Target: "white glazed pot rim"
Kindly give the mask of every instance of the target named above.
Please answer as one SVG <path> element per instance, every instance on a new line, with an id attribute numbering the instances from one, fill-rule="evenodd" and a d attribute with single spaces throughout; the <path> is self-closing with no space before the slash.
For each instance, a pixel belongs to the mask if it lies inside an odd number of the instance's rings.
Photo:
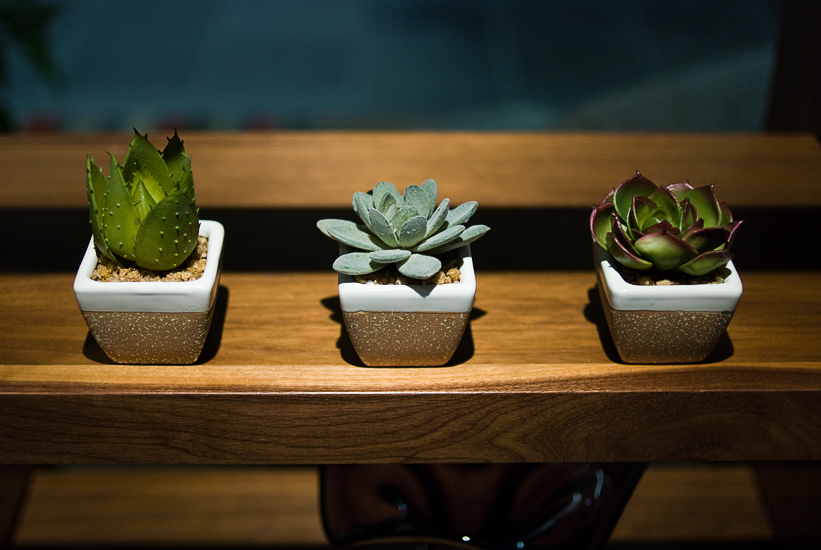
<path id="1" fill-rule="evenodd" d="M 616 262 L 609 253 L 594 242 L 593 245 L 596 267 L 608 301 L 613 309 L 623 311 L 689 311 L 714 312 L 735 311 L 743 291 L 742 282 L 732 262 L 728 263 L 726 267 L 729 271 L 729 275 L 722 284 L 656 286 L 641 286 L 627 283 L 612 264 Z"/>
<path id="2" fill-rule="evenodd" d="M 196 280 L 180 282 L 112 282 L 93 281 L 90 277 L 97 264 L 97 253 L 92 237 L 77 273 L 74 284 L 74 291 L 80 310 L 92 312 L 205 312 L 209 310 L 216 296 L 224 237 L 224 228 L 219 222 L 208 220 L 200 220 L 199 235 L 207 237 L 209 241 L 207 262 L 203 275 Z"/>
<path id="3" fill-rule="evenodd" d="M 346 312 L 371 311 L 434 312 L 464 313 L 471 311 L 476 291 L 476 279 L 469 244 L 456 250 L 458 257 L 462 259 L 460 283 L 440 285 L 381 285 L 357 283 L 352 276 L 339 274 L 339 293 L 341 309 Z M 340 252 L 351 250 L 340 246 Z"/>

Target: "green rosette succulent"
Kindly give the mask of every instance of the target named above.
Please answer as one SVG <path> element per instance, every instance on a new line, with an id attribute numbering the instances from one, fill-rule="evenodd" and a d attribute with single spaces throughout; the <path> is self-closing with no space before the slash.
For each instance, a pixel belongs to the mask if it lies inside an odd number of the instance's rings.
<path id="1" fill-rule="evenodd" d="M 118 164 L 113 154 L 109 152 L 110 164 L 108 177 L 96 166 L 92 157 L 87 158 L 87 194 L 94 242 L 98 250 L 109 259 L 123 265 L 159 270 L 170 270 L 181 265 L 197 246 L 199 224 L 190 159 L 176 131 L 161 153 L 148 140 L 148 135 L 142 136 L 136 131 L 122 166 Z"/>
<path id="2" fill-rule="evenodd" d="M 590 230 L 597 243 L 611 254 L 614 259 L 624 266 L 637 270 L 675 271 L 694 276 L 701 276 L 725 265 L 734 257 L 729 250 L 741 221 L 735 221 L 725 203 L 717 201 L 713 184 L 696 188 L 688 182 L 658 186 L 637 171 L 636 175 L 626 180 L 606 195 L 601 204 L 593 209 L 590 219 Z"/>
<path id="3" fill-rule="evenodd" d="M 353 195 L 353 208 L 362 223 L 336 219 L 321 219 L 316 225 L 325 235 L 356 250 L 338 257 L 332 266 L 337 272 L 349 275 L 362 275 L 374 272 L 394 264 L 402 275 L 416 279 L 426 279 L 437 273 L 443 264 L 437 256 L 475 241 L 490 229 L 484 225 L 465 226 L 477 209 L 478 203 L 474 201 L 464 203 L 453 209 L 449 208 L 450 201 L 446 198 L 437 206 L 437 183 L 430 178 L 420 186 L 410 185 L 402 194 L 390 183 L 380 182 L 369 193 L 357 192 Z"/>

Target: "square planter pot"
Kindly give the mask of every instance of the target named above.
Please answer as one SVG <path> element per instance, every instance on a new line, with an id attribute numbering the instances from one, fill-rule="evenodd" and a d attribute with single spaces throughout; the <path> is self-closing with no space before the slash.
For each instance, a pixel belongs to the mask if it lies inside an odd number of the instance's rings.
<path id="1" fill-rule="evenodd" d="M 75 296 L 91 333 L 109 358 L 118 363 L 141 364 L 190 364 L 197 360 L 205 342 L 212 318 L 221 269 L 224 228 L 220 223 L 201 219 L 199 234 L 208 238 L 209 244 L 205 271 L 199 279 L 182 282 L 105 282 L 92 280 L 91 275 L 97 264 L 97 253 L 92 239 L 79 268 L 74 284 Z"/>
<path id="2" fill-rule="evenodd" d="M 598 287 L 608 324 L 619 355 L 627 363 L 688 363 L 702 361 L 713 350 L 729 325 L 743 290 L 740 278 L 732 262 L 726 265 L 727 274 L 724 283 L 701 285 L 643 286 L 627 283 L 613 264 L 611 255 L 593 243 Z"/>
<path id="3" fill-rule="evenodd" d="M 468 323 L 476 291 L 476 281 L 469 244 L 456 250 L 462 261 L 460 283 L 444 285 L 379 285 L 358 283 L 350 276 L 339 274 L 339 298 L 346 328 L 358 356 L 367 366 L 437 366 L 445 364 L 452 356 L 462 337 Z"/>

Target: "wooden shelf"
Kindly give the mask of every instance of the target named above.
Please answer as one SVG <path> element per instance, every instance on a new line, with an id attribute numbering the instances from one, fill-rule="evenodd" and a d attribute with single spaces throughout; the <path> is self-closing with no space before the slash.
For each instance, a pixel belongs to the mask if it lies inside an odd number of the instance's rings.
<path id="1" fill-rule="evenodd" d="M 745 292 L 726 338 L 704 364 L 647 366 L 620 364 L 609 337 L 595 290 L 594 272 L 484 272 L 477 256 L 479 289 L 470 328 L 451 365 L 439 368 L 367 368 L 360 365 L 341 326 L 334 273 L 224 273 L 215 322 L 200 364 L 189 366 L 131 366 L 110 364 L 88 333 L 72 294 L 73 274 L 0 274 L 0 463 L 12 464 L 122 463 L 287 464 L 405 462 L 453 462 L 731 460 L 821 460 L 821 272 L 742 272 Z M 402 186 L 435 176 L 455 202 L 471 199 L 495 207 L 579 207 L 598 202 L 604 190 L 638 168 L 660 183 L 689 177 L 696 183 L 722 181 L 722 198 L 736 205 L 796 208 L 821 206 L 821 149 L 812 136 L 587 134 L 286 133 L 183 136 L 194 159 L 200 205 L 231 207 L 337 207 L 349 204 L 351 193 L 386 178 Z M 0 136 L 0 205 L 4 208 L 83 207 L 83 156 L 111 149 L 122 158 L 129 136 Z M 22 230 L 2 239 L 26 238 Z"/>
<path id="2" fill-rule="evenodd" d="M 618 364 L 596 295 L 593 273 L 480 273 L 474 319 L 452 365 L 438 368 L 368 368 L 360 366 L 341 327 L 333 274 L 223 274 L 220 309 L 200 366 L 111 366 L 88 334 L 71 292 L 72 275 L 2 276 L 6 297 L 0 322 L 3 363 L 0 367 L 1 462 L 12 463 L 280 463 L 540 461 L 768 460 L 821 458 L 821 344 L 816 334 L 821 311 L 821 274 L 745 273 L 745 294 L 725 339 L 705 364 L 647 366 Z"/>

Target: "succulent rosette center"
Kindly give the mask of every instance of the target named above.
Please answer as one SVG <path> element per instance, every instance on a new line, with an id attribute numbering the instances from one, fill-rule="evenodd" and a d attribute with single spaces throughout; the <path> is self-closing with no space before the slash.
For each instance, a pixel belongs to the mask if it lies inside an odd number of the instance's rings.
<path id="1" fill-rule="evenodd" d="M 638 270 L 675 271 L 694 276 L 704 275 L 727 264 L 733 257 L 730 248 L 741 221 L 735 221 L 726 203 L 717 201 L 713 184 L 695 188 L 688 182 L 658 186 L 637 171 L 636 175 L 626 180 L 606 195 L 599 206 L 593 208 L 590 219 L 591 234 L 598 244 L 610 253 L 615 260 L 626 267 Z"/>

